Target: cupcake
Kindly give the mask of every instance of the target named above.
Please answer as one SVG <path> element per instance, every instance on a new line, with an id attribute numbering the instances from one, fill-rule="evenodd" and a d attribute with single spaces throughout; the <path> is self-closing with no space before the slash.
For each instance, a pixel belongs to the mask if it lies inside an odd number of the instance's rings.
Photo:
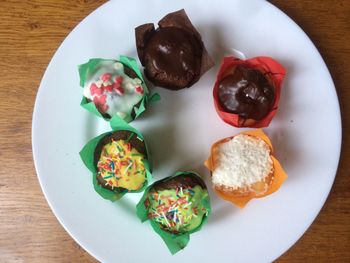
<path id="1" fill-rule="evenodd" d="M 202 179 L 194 173 L 190 172 L 178 172 L 173 176 L 169 177 L 156 182 L 147 189 L 137 206 L 137 215 L 143 221 L 150 220 L 153 229 L 161 236 L 171 252 L 173 254 L 184 248 L 189 241 L 189 235 L 201 229 L 202 225 L 206 222 L 211 210 L 209 197 L 207 189 Z"/>
<path id="2" fill-rule="evenodd" d="M 137 51 L 140 60 L 145 69 L 145 75 L 152 83 L 158 86 L 173 90 L 177 90 L 190 87 L 209 69 L 215 64 L 205 48 L 200 35 L 191 22 L 183 9 L 176 12 L 170 13 L 158 22 L 159 27 L 155 29 L 154 25 L 150 23 L 139 26 L 135 30 Z"/>
<path id="3" fill-rule="evenodd" d="M 129 131 L 121 130 L 108 135 L 107 135 L 100 140 L 95 150 L 94 157 L 94 162 L 96 166 L 97 174 L 97 180 L 100 185 L 105 188 L 114 191 L 114 189 L 130 191 L 136 191 L 141 190 L 147 179 L 145 166 L 142 161 L 147 159 L 146 147 L 143 140 L 139 138 L 135 133 Z"/>
<path id="4" fill-rule="evenodd" d="M 283 183 L 288 178 L 280 164 L 273 155 L 272 145 L 269 139 L 262 130 L 254 130 L 241 133 L 231 137 L 223 139 L 215 143 L 211 149 L 211 154 L 209 158 L 205 163 L 206 166 L 211 172 L 212 183 L 216 193 L 222 198 L 229 201 L 242 208 L 253 198 L 260 198 L 269 195 L 278 190 Z"/>
<path id="5" fill-rule="evenodd" d="M 151 177 L 148 160 L 149 156 L 145 142 L 141 134 L 125 123 L 118 127 L 114 127 L 114 131 L 105 133 L 93 139 L 87 143 L 80 153 L 82 160 L 88 168 L 93 174 L 93 178 L 95 190 L 103 197 L 112 201 L 118 200 L 125 194 L 129 192 L 140 192 L 145 189 Z M 115 123 L 119 119 L 113 119 L 112 122 Z"/>
<path id="6" fill-rule="evenodd" d="M 268 126 L 275 115 L 278 107 L 282 82 L 285 75 L 285 70 L 280 64 L 271 58 L 267 57 L 258 57 L 246 60 L 242 60 L 232 57 L 225 57 L 220 68 L 214 88 L 213 93 L 215 107 L 220 117 L 227 123 L 237 127 L 254 127 L 259 128 Z"/>
<path id="7" fill-rule="evenodd" d="M 119 60 L 97 59 L 91 59 L 86 63 L 79 66 L 80 84 L 83 88 L 83 98 L 81 105 L 88 110 L 109 121 L 112 117 L 117 116 L 127 122 L 131 121 L 137 117 L 142 113 L 149 102 L 158 99 L 158 95 L 154 96 L 150 96 L 141 74 L 134 59 L 123 56 L 120 56 Z"/>

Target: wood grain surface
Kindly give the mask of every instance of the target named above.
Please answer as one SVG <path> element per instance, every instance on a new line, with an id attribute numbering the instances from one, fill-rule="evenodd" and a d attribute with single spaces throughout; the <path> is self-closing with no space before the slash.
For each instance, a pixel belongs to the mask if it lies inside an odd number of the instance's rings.
<path id="1" fill-rule="evenodd" d="M 86 252 L 66 233 L 49 208 L 38 183 L 33 163 L 31 147 L 31 122 L 36 93 L 43 74 L 53 54 L 70 31 L 86 16 L 106 1 L 98 0 L 77 0 L 73 1 L 57 0 L 0 0 L 0 70 L 2 77 L 0 84 L 0 226 L 0 262 L 97 262 Z M 280 8 L 299 24 L 311 38 L 324 58 L 334 79 L 341 105 L 343 125 L 343 144 L 340 164 L 335 182 L 325 206 L 311 227 L 293 247 L 276 261 L 283 262 L 350 262 L 350 105 L 350 5 L 348 0 L 295 0 L 291 1 L 281 0 L 270 1 Z"/>

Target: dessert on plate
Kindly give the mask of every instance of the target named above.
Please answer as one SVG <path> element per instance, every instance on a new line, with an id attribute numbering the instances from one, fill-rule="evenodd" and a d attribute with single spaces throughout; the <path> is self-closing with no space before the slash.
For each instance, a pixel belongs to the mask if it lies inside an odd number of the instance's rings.
<path id="1" fill-rule="evenodd" d="M 142 76 L 134 59 L 124 56 L 120 56 L 119 60 L 103 59 L 91 59 L 86 63 L 79 66 L 80 84 L 83 88 L 83 97 L 81 105 L 98 116 L 108 120 L 116 116 L 128 122 L 132 121 L 142 113 L 151 101 L 159 99 L 159 95 L 150 96 Z"/>
<path id="2" fill-rule="evenodd" d="M 189 241 L 189 235 L 201 229 L 202 225 L 206 222 L 211 210 L 208 192 L 205 184 L 201 178 L 196 174 L 192 172 L 177 172 L 174 176 L 168 177 L 156 182 L 148 187 L 137 206 L 137 215 L 143 221 L 150 220 L 152 227 L 162 238 L 168 247 L 172 254 L 177 252 L 185 247 Z"/>
<path id="3" fill-rule="evenodd" d="M 216 193 L 222 198 L 242 208 L 253 198 L 260 198 L 269 195 L 278 190 L 287 178 L 287 176 L 277 159 L 273 155 L 273 150 L 271 142 L 264 132 L 260 129 L 241 133 L 218 141 L 212 146 L 210 156 L 204 165 L 210 170 L 213 186 Z"/>
<path id="4" fill-rule="evenodd" d="M 285 69 L 276 61 L 268 57 L 258 57 L 246 60 L 241 60 L 234 57 L 225 57 L 220 68 L 213 91 L 214 103 L 218 114 L 225 122 L 236 127 L 254 127 L 259 128 L 268 126 L 275 115 L 278 107 L 280 97 L 282 82 L 285 76 Z"/>
<path id="5" fill-rule="evenodd" d="M 184 10 L 183 9 L 167 15 L 158 22 L 159 27 L 155 29 L 154 24 L 150 23 L 138 26 L 135 30 L 137 51 L 140 60 L 145 69 L 144 71 L 147 78 L 154 84 L 161 87 L 173 90 L 177 90 L 190 87 L 208 70 L 214 65 L 214 63 L 204 46 L 203 42 L 199 33 L 192 24 Z"/>
<path id="6" fill-rule="evenodd" d="M 97 170 L 97 182 L 103 187 L 111 190 L 118 189 L 130 191 L 136 191 L 141 189 L 147 180 L 145 167 L 142 161 L 147 159 L 146 147 L 143 140 L 139 138 L 136 133 L 124 130 L 119 130 L 102 138 L 97 145 L 94 156 L 94 160 Z"/>
<path id="7" fill-rule="evenodd" d="M 150 168 L 148 160 L 149 156 L 145 142 L 141 134 L 137 131 L 118 118 L 110 120 L 114 131 L 105 133 L 93 139 L 86 144 L 80 153 L 80 155 L 84 163 L 93 174 L 94 188 L 101 196 L 112 201 L 118 200 L 125 194 L 129 192 L 142 192 L 146 187 L 151 178 Z"/>

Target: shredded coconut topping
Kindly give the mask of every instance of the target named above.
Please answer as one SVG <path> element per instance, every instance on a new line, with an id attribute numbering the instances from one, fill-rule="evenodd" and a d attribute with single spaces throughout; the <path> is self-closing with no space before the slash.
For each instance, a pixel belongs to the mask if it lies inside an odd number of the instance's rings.
<path id="1" fill-rule="evenodd" d="M 216 167 L 212 175 L 212 181 L 214 185 L 233 188 L 235 189 L 240 188 L 249 188 L 252 184 L 263 181 L 270 174 L 273 169 L 273 163 L 270 154 L 270 148 L 262 139 L 247 135 L 240 134 L 234 137 L 231 140 L 219 145 L 216 163 Z"/>

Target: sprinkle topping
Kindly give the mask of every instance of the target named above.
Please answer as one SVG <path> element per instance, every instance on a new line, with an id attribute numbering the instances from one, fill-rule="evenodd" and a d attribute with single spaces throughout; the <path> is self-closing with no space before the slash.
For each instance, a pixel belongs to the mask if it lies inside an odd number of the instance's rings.
<path id="1" fill-rule="evenodd" d="M 193 187 L 195 188 L 184 188 L 180 187 L 175 189 L 171 189 L 159 191 L 152 190 L 148 193 L 148 197 L 145 202 L 145 205 L 148 210 L 148 218 L 158 223 L 163 229 L 173 233 L 186 232 L 197 228 L 201 223 L 204 215 L 208 214 L 207 209 L 203 206 L 201 201 L 208 195 L 207 191 L 198 186 Z"/>
<path id="2" fill-rule="evenodd" d="M 134 107 L 143 97 L 144 93 L 147 92 L 142 85 L 142 81 L 138 78 L 131 78 L 125 73 L 123 64 L 119 62 L 109 61 L 100 62 L 95 72 L 91 72 L 84 87 L 84 96 L 89 100 L 93 101 L 98 110 L 103 114 L 107 114 L 111 116 L 117 114 L 127 120 L 131 120 L 131 114 Z"/>
<path id="3" fill-rule="evenodd" d="M 112 189 L 115 187 L 119 187 L 124 188 L 130 190 L 138 190 L 142 188 L 146 179 L 146 173 L 144 165 L 142 160 L 146 157 L 137 151 L 129 142 L 124 140 L 120 140 L 116 141 L 112 140 L 111 142 L 107 144 L 103 147 L 99 161 L 97 165 L 98 170 L 98 174 L 106 181 L 106 185 L 109 185 Z"/>

